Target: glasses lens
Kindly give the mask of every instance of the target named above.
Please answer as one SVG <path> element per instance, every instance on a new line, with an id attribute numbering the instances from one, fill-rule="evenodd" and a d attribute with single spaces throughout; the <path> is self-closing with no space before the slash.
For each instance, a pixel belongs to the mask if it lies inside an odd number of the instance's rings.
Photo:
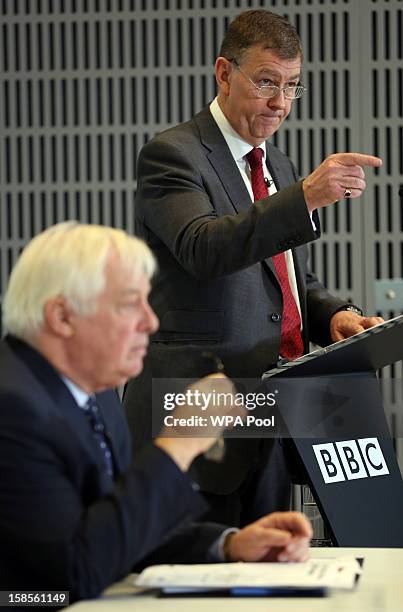
<path id="1" fill-rule="evenodd" d="M 305 87 L 301 85 L 296 85 L 298 86 L 289 87 L 285 89 L 285 97 L 289 99 L 295 99 L 300 98 L 303 94 L 305 90 Z"/>
<path id="2" fill-rule="evenodd" d="M 279 91 L 277 86 L 269 85 L 264 85 L 258 88 L 259 92 L 259 95 L 263 98 L 265 98 L 269 99 L 274 97 L 278 94 L 278 90 Z"/>
<path id="3" fill-rule="evenodd" d="M 300 98 L 303 94 L 306 88 L 302 85 L 298 85 L 294 86 L 290 86 L 283 89 L 285 98 L 288 99 L 293 99 Z M 268 99 L 272 98 L 278 95 L 279 89 L 277 86 L 270 85 L 266 86 L 261 86 L 259 89 L 259 93 L 260 97 Z"/>

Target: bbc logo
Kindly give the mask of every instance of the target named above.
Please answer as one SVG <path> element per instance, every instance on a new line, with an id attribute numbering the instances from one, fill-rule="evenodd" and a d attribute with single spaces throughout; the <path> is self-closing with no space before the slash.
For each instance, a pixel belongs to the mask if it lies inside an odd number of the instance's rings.
<path id="1" fill-rule="evenodd" d="M 322 475 L 325 483 L 333 483 L 348 480 L 352 480 L 389 474 L 389 471 L 377 438 L 366 438 L 362 439 L 342 441 L 334 443 L 325 443 L 312 446 Z"/>

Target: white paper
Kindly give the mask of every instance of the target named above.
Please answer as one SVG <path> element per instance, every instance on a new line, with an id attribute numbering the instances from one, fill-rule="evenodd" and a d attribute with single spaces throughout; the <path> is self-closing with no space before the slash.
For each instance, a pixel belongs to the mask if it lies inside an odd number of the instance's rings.
<path id="1" fill-rule="evenodd" d="M 333 559 L 313 559 L 303 563 L 234 563 L 190 565 L 161 565 L 148 567 L 135 579 L 136 586 L 174 590 L 202 588 L 208 589 L 229 589 L 241 587 L 270 588 L 276 587 L 305 588 L 334 588 L 353 589 L 357 574 L 361 573 L 360 565 L 353 556 Z"/>

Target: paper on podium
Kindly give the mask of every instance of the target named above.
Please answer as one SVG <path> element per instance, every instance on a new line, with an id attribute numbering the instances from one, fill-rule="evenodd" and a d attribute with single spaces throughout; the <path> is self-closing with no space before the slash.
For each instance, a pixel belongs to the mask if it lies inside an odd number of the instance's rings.
<path id="1" fill-rule="evenodd" d="M 361 565 L 355 557 L 341 557 L 334 559 L 313 559 L 303 563 L 233 563 L 189 565 L 159 565 L 146 568 L 135 580 L 135 585 L 148 588 L 159 589 L 168 594 L 194 593 L 207 594 L 211 591 L 217 592 L 221 590 L 230 594 L 248 594 L 248 589 L 254 594 L 266 595 L 270 591 L 275 594 L 276 589 L 304 590 L 337 588 L 350 590 L 354 587 L 357 577 L 362 572 Z"/>

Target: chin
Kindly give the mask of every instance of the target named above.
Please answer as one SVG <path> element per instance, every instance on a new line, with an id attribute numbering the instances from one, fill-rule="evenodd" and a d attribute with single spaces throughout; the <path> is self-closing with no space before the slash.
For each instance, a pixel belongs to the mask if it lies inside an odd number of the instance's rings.
<path id="1" fill-rule="evenodd" d="M 133 364 L 130 369 L 126 375 L 126 380 L 130 379 L 128 378 L 133 378 L 137 376 L 142 372 L 143 368 L 143 361 L 141 360 Z"/>
<path id="2" fill-rule="evenodd" d="M 279 126 L 274 126 L 269 129 L 265 130 L 265 133 L 264 138 L 267 139 L 273 136 L 273 134 L 277 131 L 278 127 Z"/>
<path id="3" fill-rule="evenodd" d="M 272 130 L 266 130 L 262 133 L 253 135 L 254 146 L 258 146 L 264 142 L 265 141 L 272 137 L 276 130 L 274 129 L 270 129 Z"/>
<path id="4" fill-rule="evenodd" d="M 142 361 L 139 363 L 133 364 L 129 367 L 127 367 L 118 372 L 119 373 L 115 372 L 115 375 L 110 377 L 109 381 L 99 386 L 98 391 L 110 389 L 120 387 L 126 384 L 130 379 L 134 378 L 141 373 L 143 369 L 143 365 Z"/>

